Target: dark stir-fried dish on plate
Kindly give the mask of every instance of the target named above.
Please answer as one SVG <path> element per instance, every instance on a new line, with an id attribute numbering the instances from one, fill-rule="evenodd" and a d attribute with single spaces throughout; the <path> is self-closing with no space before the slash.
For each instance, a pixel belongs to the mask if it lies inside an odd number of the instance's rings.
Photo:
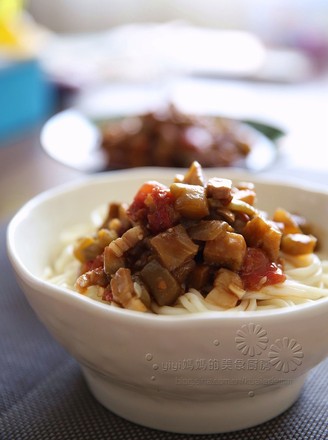
<path id="1" fill-rule="evenodd" d="M 102 148 L 107 154 L 109 168 L 125 168 L 143 166 L 188 167 L 193 160 L 197 161 L 204 167 L 219 167 L 241 165 L 251 151 L 253 142 L 251 130 L 241 122 L 221 117 L 192 115 L 184 113 L 171 106 L 164 109 L 152 112 L 135 117 L 125 118 L 115 123 L 111 121 L 102 125 Z"/>
<path id="2" fill-rule="evenodd" d="M 93 116 L 86 116 L 78 110 L 71 109 L 58 113 L 48 120 L 41 132 L 41 145 L 50 156 L 61 163 L 82 171 L 93 172 L 148 166 L 162 167 L 187 168 L 193 161 L 197 161 L 204 167 L 236 167 L 248 169 L 252 171 L 263 171 L 272 165 L 277 158 L 278 150 L 277 140 L 285 134 L 282 130 L 265 122 L 250 120 L 231 119 L 218 115 L 205 115 L 185 113 L 173 106 L 168 106 L 146 113 L 140 113 L 135 116 L 121 115 L 104 116 L 100 119 Z"/>

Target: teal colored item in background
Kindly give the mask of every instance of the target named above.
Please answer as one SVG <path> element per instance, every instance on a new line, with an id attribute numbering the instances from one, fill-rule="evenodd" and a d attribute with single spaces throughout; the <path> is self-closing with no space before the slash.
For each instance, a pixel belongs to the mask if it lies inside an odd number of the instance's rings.
<path id="1" fill-rule="evenodd" d="M 38 61 L 34 60 L 25 60 L 23 61 L 6 63 L 0 66 L 0 145 L 5 141 L 14 137 L 18 137 L 38 123 L 42 122 L 53 112 L 55 103 L 55 91 L 54 87 L 46 78 L 39 65 Z"/>

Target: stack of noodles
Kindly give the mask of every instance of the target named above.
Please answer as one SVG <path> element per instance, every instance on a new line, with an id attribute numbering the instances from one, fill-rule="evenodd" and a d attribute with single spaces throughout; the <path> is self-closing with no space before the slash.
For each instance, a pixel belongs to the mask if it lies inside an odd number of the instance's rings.
<path id="1" fill-rule="evenodd" d="M 276 284 L 264 285 L 260 288 L 255 290 L 250 289 L 243 291 L 239 301 L 232 307 L 223 307 L 207 300 L 205 295 L 193 287 L 189 288 L 171 304 L 160 305 L 152 298 L 148 311 L 156 314 L 169 315 L 177 315 L 194 313 L 215 312 L 221 313 L 275 309 L 285 307 L 290 307 L 311 302 L 328 296 L 328 260 L 322 259 L 316 253 L 312 252 L 300 255 L 291 255 L 280 250 L 279 258 L 283 263 L 283 272 L 285 276 L 285 280 Z M 81 262 L 76 258 L 75 247 L 80 237 L 87 236 L 93 233 L 102 224 L 106 215 L 106 205 L 92 212 L 88 223 L 76 225 L 62 233 L 60 239 L 62 250 L 52 266 L 46 268 L 45 278 L 51 282 L 64 288 L 77 291 L 76 282 L 81 270 Z M 90 285 L 83 293 L 91 299 L 111 304 L 120 307 L 120 305 L 104 299 L 103 293 L 104 289 L 96 285 Z M 141 287 L 134 282 L 134 289 L 137 295 Z"/>

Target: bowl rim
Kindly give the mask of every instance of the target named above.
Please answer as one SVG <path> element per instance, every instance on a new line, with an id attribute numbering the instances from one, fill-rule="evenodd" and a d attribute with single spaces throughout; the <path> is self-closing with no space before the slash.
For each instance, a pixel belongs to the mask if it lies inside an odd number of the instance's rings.
<path id="1" fill-rule="evenodd" d="M 160 322 L 190 322 L 217 319 L 223 320 L 230 319 L 243 320 L 247 318 L 260 318 L 295 314 L 300 315 L 309 311 L 317 311 L 324 305 L 328 307 L 328 297 L 290 307 L 264 310 L 246 311 L 214 311 L 176 315 L 159 315 L 151 313 L 142 313 L 135 311 L 118 308 L 87 297 L 70 289 L 61 287 L 37 276 L 27 269 L 19 255 L 15 245 L 15 234 L 18 227 L 35 208 L 52 199 L 67 193 L 71 193 L 91 184 L 104 184 L 116 179 L 136 178 L 156 176 L 168 178 L 177 173 L 182 173 L 186 169 L 178 168 L 144 167 L 139 168 L 104 172 L 93 175 L 85 175 L 72 181 L 63 183 L 41 192 L 33 197 L 20 207 L 9 222 L 6 233 L 6 242 L 7 254 L 17 276 L 23 280 L 28 286 L 43 292 L 43 294 L 60 295 L 61 299 L 68 301 L 77 301 L 87 309 L 91 308 L 105 314 L 120 316 L 124 319 L 131 319 Z M 324 195 L 328 197 L 328 188 L 324 185 L 295 178 L 282 178 L 273 174 L 267 177 L 261 174 L 254 174 L 238 168 L 204 168 L 205 175 L 221 173 L 225 177 L 235 180 L 249 178 L 254 183 L 299 189 Z"/>

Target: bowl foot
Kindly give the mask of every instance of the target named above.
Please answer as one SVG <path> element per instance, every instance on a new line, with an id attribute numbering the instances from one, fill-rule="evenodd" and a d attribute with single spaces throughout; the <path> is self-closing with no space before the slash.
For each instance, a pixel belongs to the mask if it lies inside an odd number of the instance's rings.
<path id="1" fill-rule="evenodd" d="M 285 411 L 297 400 L 305 380 L 304 376 L 281 386 L 269 386 L 261 390 L 246 390 L 220 400 L 214 400 L 213 396 L 208 400 L 199 400 L 192 397 L 164 394 L 155 390 L 151 391 L 126 385 L 112 381 L 89 368 L 83 367 L 84 374 L 89 387 L 96 399 L 108 409 L 120 416 L 135 423 L 151 428 L 169 432 L 197 434 L 220 433 L 245 429 L 265 422 L 275 417 Z"/>

